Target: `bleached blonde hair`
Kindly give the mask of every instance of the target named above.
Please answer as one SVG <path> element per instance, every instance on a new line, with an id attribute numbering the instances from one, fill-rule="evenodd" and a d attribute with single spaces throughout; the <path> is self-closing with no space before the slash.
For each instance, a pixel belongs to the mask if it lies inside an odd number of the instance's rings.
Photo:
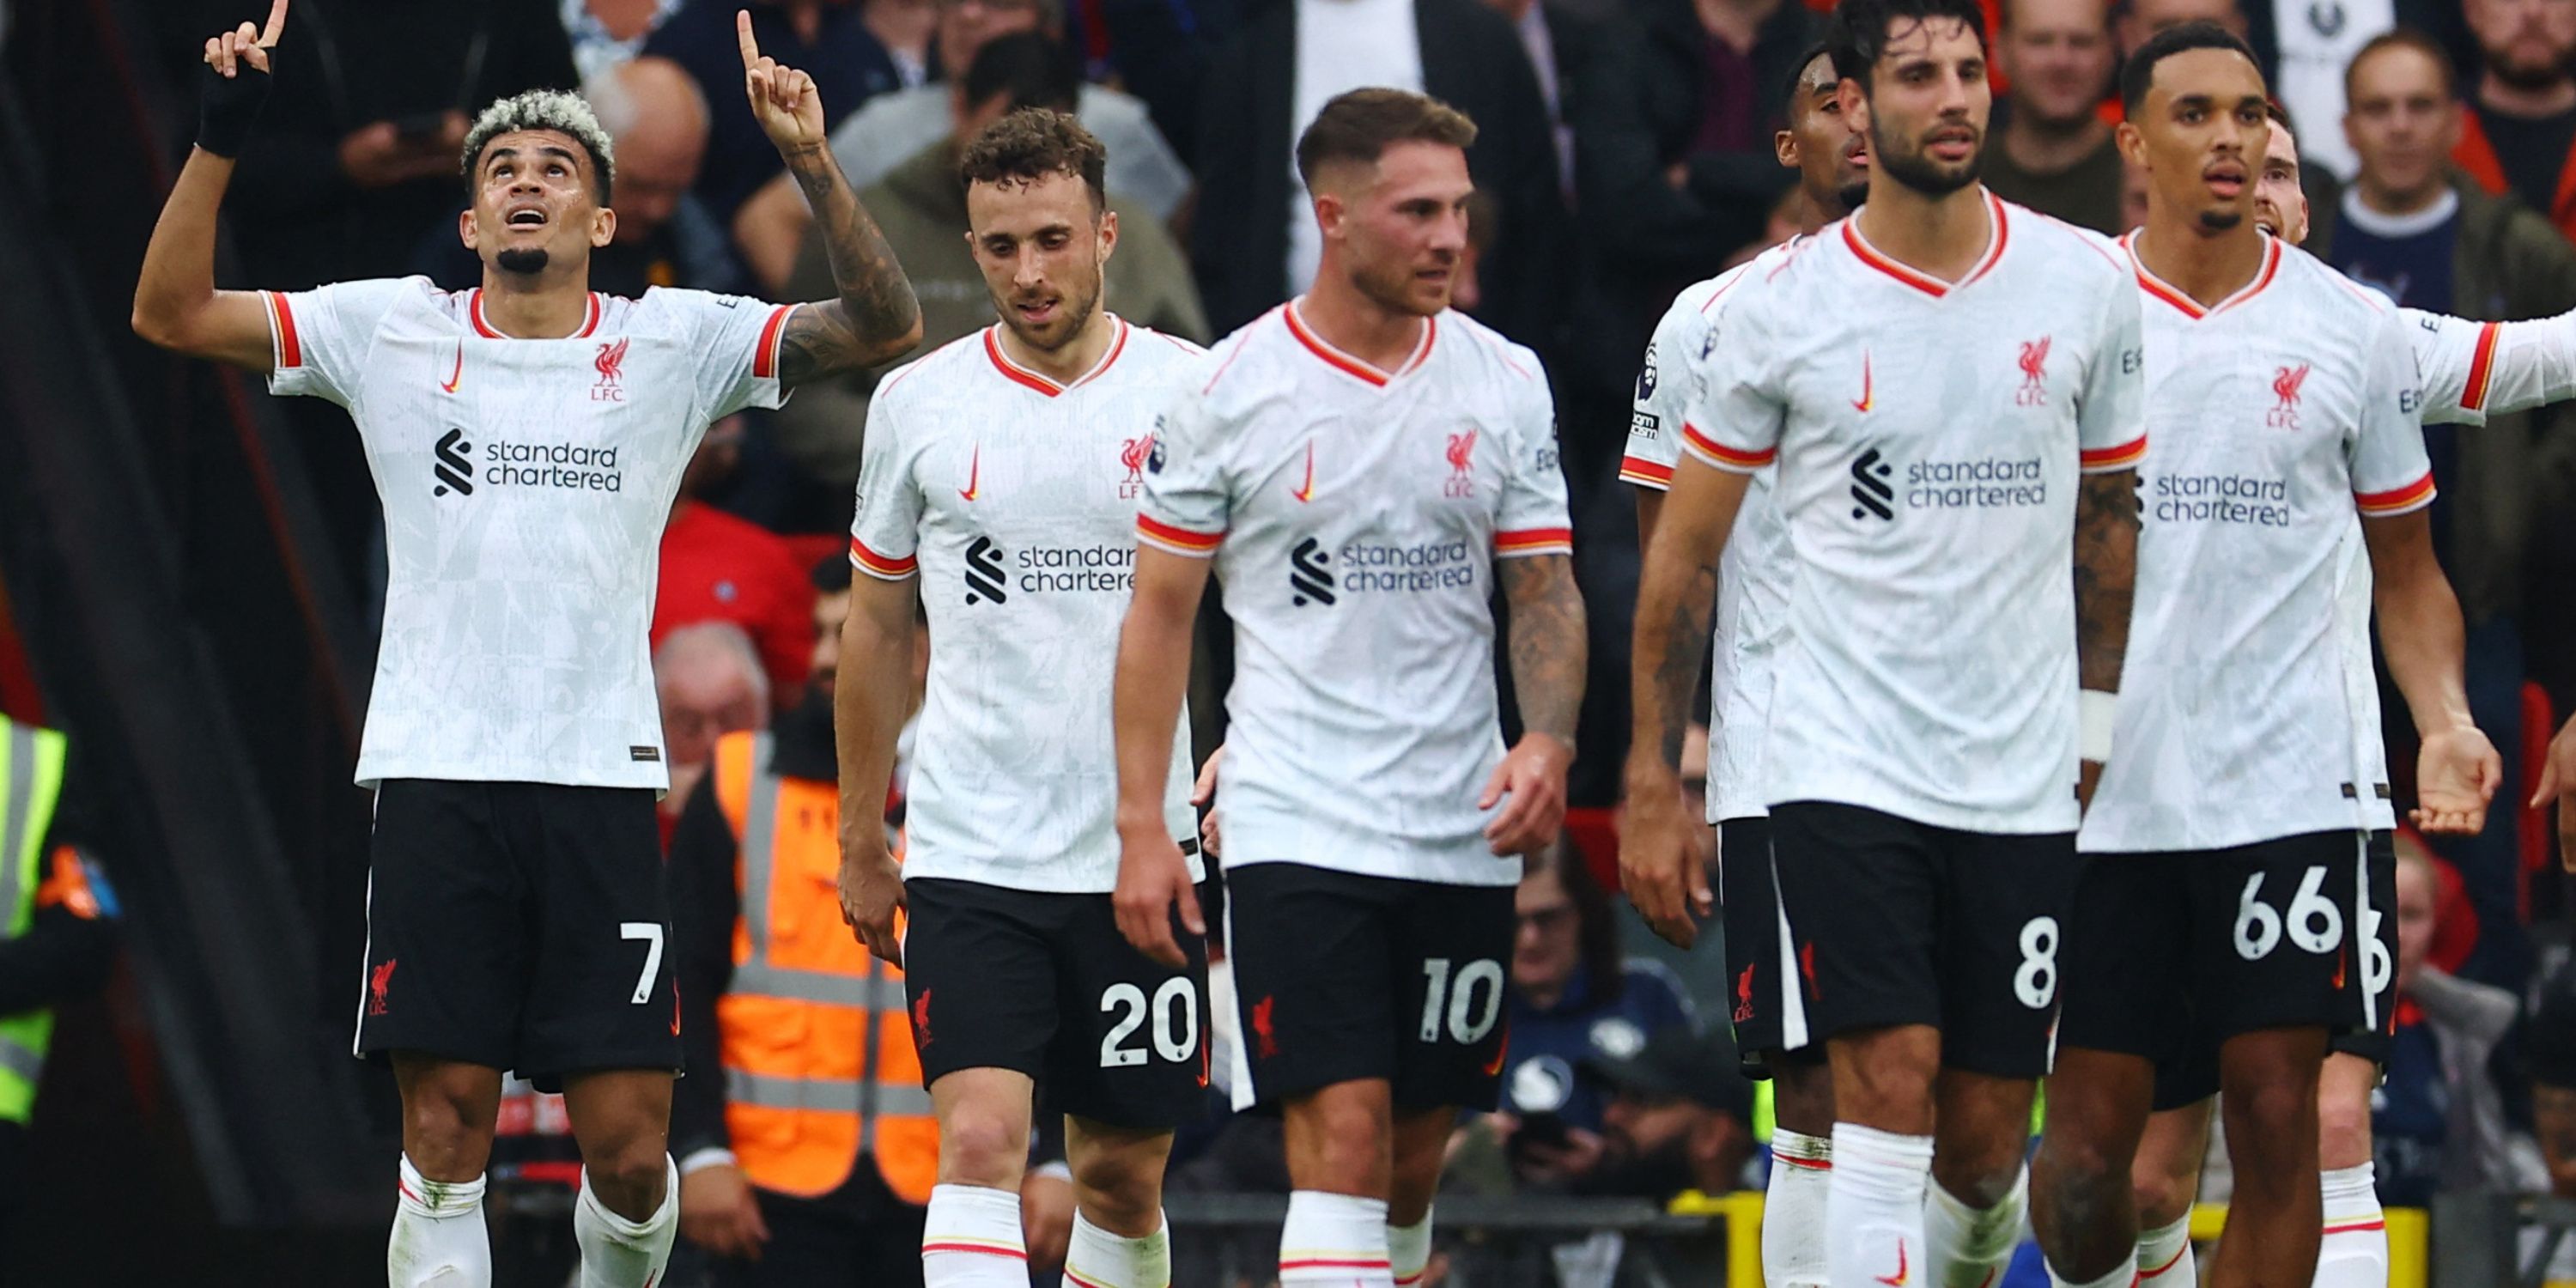
<path id="1" fill-rule="evenodd" d="M 534 89 L 501 99 L 482 110 L 470 128 L 462 149 L 461 171 L 470 187 L 483 151 L 495 137 L 512 132 L 541 131 L 560 133 L 574 140 L 589 154 L 597 179 L 599 206 L 610 206 L 614 175 L 614 144 L 589 104 L 576 94 L 555 89 Z"/>

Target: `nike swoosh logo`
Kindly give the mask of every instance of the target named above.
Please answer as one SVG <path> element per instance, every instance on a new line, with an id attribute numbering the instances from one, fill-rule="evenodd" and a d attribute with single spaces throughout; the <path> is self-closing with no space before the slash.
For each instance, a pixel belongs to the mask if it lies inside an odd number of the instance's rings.
<path id="1" fill-rule="evenodd" d="M 1899 1256 L 1899 1264 L 1894 1276 L 1876 1276 L 1874 1281 L 1892 1288 L 1905 1288 L 1909 1280 L 1907 1249 L 1901 1241 L 1898 1246 Z"/>
<path id="2" fill-rule="evenodd" d="M 456 346 L 454 368 L 450 378 L 440 386 L 444 392 L 451 394 L 456 393 L 461 385 L 462 365 L 462 344 L 460 339 Z"/>
<path id="3" fill-rule="evenodd" d="M 961 497 L 969 503 L 978 499 L 980 470 L 980 445 L 977 445 L 970 460 L 970 477 L 968 486 L 960 492 Z"/>
<path id="4" fill-rule="evenodd" d="M 1864 351 L 1863 390 L 1861 397 L 1852 404 L 1857 410 L 1866 413 L 1873 409 L 1874 397 L 1870 356 Z"/>
<path id="5" fill-rule="evenodd" d="M 1307 447 L 1305 467 L 1304 484 L 1292 493 L 1295 499 L 1302 503 L 1310 502 L 1314 495 L 1314 448 L 1311 440 Z"/>

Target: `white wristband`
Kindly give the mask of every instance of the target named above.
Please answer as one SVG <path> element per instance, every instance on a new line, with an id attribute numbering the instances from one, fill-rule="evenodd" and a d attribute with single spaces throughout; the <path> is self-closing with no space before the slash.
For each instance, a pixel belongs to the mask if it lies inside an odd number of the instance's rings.
<path id="1" fill-rule="evenodd" d="M 705 1147 L 694 1151 L 677 1163 L 678 1170 L 684 1176 L 711 1166 L 738 1167 L 738 1161 L 733 1152 L 722 1147 Z"/>
<path id="2" fill-rule="evenodd" d="M 2086 689 L 2079 692 L 2079 756 L 2084 762 L 2105 763 L 2109 760 L 2112 747 L 2117 693 Z"/>

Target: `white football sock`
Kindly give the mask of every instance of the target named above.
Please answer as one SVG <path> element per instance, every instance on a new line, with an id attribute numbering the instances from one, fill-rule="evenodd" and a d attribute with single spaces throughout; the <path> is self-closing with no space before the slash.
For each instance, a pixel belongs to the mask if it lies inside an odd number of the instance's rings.
<path id="1" fill-rule="evenodd" d="M 469 1182 L 434 1182 L 423 1178 L 406 1155 L 399 1164 L 398 1201 L 388 1248 L 388 1282 L 391 1288 L 490 1288 L 492 1277 L 489 1238 L 482 1207 L 487 1182 L 481 1176 Z"/>
<path id="2" fill-rule="evenodd" d="M 2189 1233 L 2190 1217 L 2186 1216 L 2166 1226 L 2141 1232 L 2135 1264 L 2141 1288 L 2196 1288 L 2199 1282 L 2194 1247 Z"/>
<path id="3" fill-rule="evenodd" d="M 2138 1272 L 2133 1264 L 2119 1264 L 2099 1279 L 2078 1283 L 2065 1279 L 2052 1264 L 2046 1268 L 2052 1288 L 2129 1288 L 2137 1282 Z"/>
<path id="4" fill-rule="evenodd" d="M 1878 1288 L 1887 1283 L 1918 1283 L 1926 1261 L 1923 1209 L 1934 1145 L 1933 1138 L 1884 1132 L 1850 1123 L 1837 1123 L 1832 1134 L 1833 1161 L 1826 1214 L 1828 1283 L 1833 1288 Z"/>
<path id="5" fill-rule="evenodd" d="M 1318 1191 L 1293 1191 L 1281 1236 L 1279 1278 L 1281 1288 L 1311 1285 L 1323 1288 L 1393 1288 L 1386 1220 L 1388 1204 L 1383 1200 Z"/>
<path id="6" fill-rule="evenodd" d="M 1412 1226 L 1388 1226 L 1390 1269 L 1396 1288 L 1414 1288 L 1425 1275 L 1432 1251 L 1433 1210 L 1426 1210 L 1424 1217 Z"/>
<path id="7" fill-rule="evenodd" d="M 1990 1288 L 2011 1261 L 2019 1241 L 2027 1204 L 2028 1171 L 2025 1167 L 2006 1196 L 1989 1209 L 1977 1210 L 1948 1193 L 1936 1180 L 1928 1185 L 1925 1210 L 1926 1282 L 1932 1288 Z"/>
<path id="8" fill-rule="evenodd" d="M 1159 1216 L 1155 1233 L 1135 1238 L 1121 1236 L 1091 1223 L 1077 1208 L 1062 1278 L 1070 1288 L 1170 1288 L 1171 1277 L 1168 1226 Z"/>
<path id="9" fill-rule="evenodd" d="M 597 1197 L 585 1172 L 574 1214 L 574 1230 L 580 1257 L 578 1288 L 652 1288 L 666 1268 L 677 1232 L 679 1176 L 675 1165 L 665 1156 L 665 1192 L 657 1209 L 642 1222 L 630 1221 L 607 1208 Z"/>
<path id="10" fill-rule="evenodd" d="M 922 1247 L 924 1288 L 1026 1288 L 1030 1275 L 1022 1225 L 1020 1200 L 1016 1192 L 961 1184 L 935 1184 L 926 1213 Z"/>
<path id="11" fill-rule="evenodd" d="M 1775 1128 L 1771 1144 L 1773 1164 L 1767 1184 L 1761 1235 L 1764 1281 L 1773 1288 L 1825 1288 L 1827 1281 L 1824 1244 L 1827 1197 L 1833 1168 L 1831 1139 Z"/>
<path id="12" fill-rule="evenodd" d="M 2352 1167 L 2321 1172 L 2323 1229 L 2314 1281 L 2315 1288 L 2386 1288 L 2389 1278 L 2389 1259 L 2384 1214 L 2375 1191 L 2375 1166 L 2368 1162 Z"/>

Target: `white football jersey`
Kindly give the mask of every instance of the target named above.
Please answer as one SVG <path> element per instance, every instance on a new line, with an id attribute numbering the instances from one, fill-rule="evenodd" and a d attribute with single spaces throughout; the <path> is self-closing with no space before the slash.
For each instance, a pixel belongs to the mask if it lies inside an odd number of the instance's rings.
<path id="1" fill-rule="evenodd" d="M 1771 664 L 1786 624 L 1790 544 L 1773 494 L 1773 470 L 1755 470 L 1720 560 L 1710 648 L 1711 686 L 1706 802 L 1707 822 L 1768 815 L 1758 774 L 1772 686 Z M 1701 385 L 1729 293 L 1748 271 L 1766 272 L 1802 238 L 1681 291 L 1656 328 L 1639 375 L 1620 478 L 1645 489 L 1667 491 L 1680 456 L 1683 428 Z"/>
<path id="2" fill-rule="evenodd" d="M 562 339 L 507 338 L 485 322 L 479 289 L 450 294 L 419 277 L 338 283 L 303 293 L 265 293 L 273 339 L 272 393 L 323 397 L 348 409 L 360 433 L 383 506 L 389 568 L 382 638 L 356 773 L 362 786 L 397 777 L 668 789 L 661 724 L 647 641 L 656 590 L 659 542 L 685 466 L 712 421 L 749 406 L 779 406 L 778 345 L 792 306 L 658 287 L 637 301 L 593 293 L 582 328 Z"/>
<path id="3" fill-rule="evenodd" d="M 2144 301 L 2154 459 L 2143 475 L 2136 606 L 2115 721 L 2113 751 L 2082 831 L 2082 848 L 2102 852 L 2207 850 L 2310 832 L 2393 826 L 2375 688 L 2352 682 L 2369 673 L 2368 581 L 2357 517 L 2400 515 L 2429 504 L 2434 490 L 2419 423 L 2416 358 L 2400 316 L 2307 254 L 2266 238 L 2263 268 L 2242 291 L 2206 309 L 2137 264 L 2133 237 L 2125 243 Z"/>
<path id="4" fill-rule="evenodd" d="M 932 649 L 928 683 L 908 788 L 906 878 L 949 878 L 1042 892 L 1105 893 L 1114 890 L 1121 847 L 1115 832 L 1116 776 L 1111 699 L 1120 626 L 1133 589 L 1134 517 L 1157 414 L 1187 382 L 1203 349 L 1113 316 L 1114 338 L 1097 367 L 1065 385 L 1013 362 L 993 325 L 888 374 L 870 404 L 850 558 L 859 572 L 890 581 L 918 576 Z M 1186 707 L 1175 731 L 1164 811 L 1173 837 L 1187 849 L 1193 881 L 1200 878 Z"/>
<path id="5" fill-rule="evenodd" d="M 1489 853 L 1476 800 L 1501 757 L 1490 602 L 1496 559 L 1571 552 L 1571 536 L 1547 382 L 1533 355 L 1457 312 L 1428 319 L 1416 352 L 1394 373 L 1383 372 L 1329 346 L 1305 324 L 1292 301 L 1221 341 L 1205 376 L 1173 403 L 1162 423 L 1137 524 L 1140 539 L 1175 554 L 1214 558 L 1238 647 L 1220 792 L 1228 866 L 1284 861 L 1374 876 L 1487 887 L 1516 884 L 1521 860 Z"/>
<path id="6" fill-rule="evenodd" d="M 1768 802 L 1833 800 L 1933 825 L 1993 833 L 2072 832 L 2076 827 L 2076 633 L 2071 566 L 2078 473 L 2132 468 L 2146 456 L 2137 293 L 2123 264 L 2070 228 L 1987 194 L 1992 233 L 1984 257 L 1954 285 L 1930 278 L 1877 252 L 1846 219 L 1734 289 L 1683 446 L 1712 466 L 1751 474 L 1777 461 L 1776 494 L 1791 540 L 1788 627 L 1778 654 L 1761 777 Z"/>

